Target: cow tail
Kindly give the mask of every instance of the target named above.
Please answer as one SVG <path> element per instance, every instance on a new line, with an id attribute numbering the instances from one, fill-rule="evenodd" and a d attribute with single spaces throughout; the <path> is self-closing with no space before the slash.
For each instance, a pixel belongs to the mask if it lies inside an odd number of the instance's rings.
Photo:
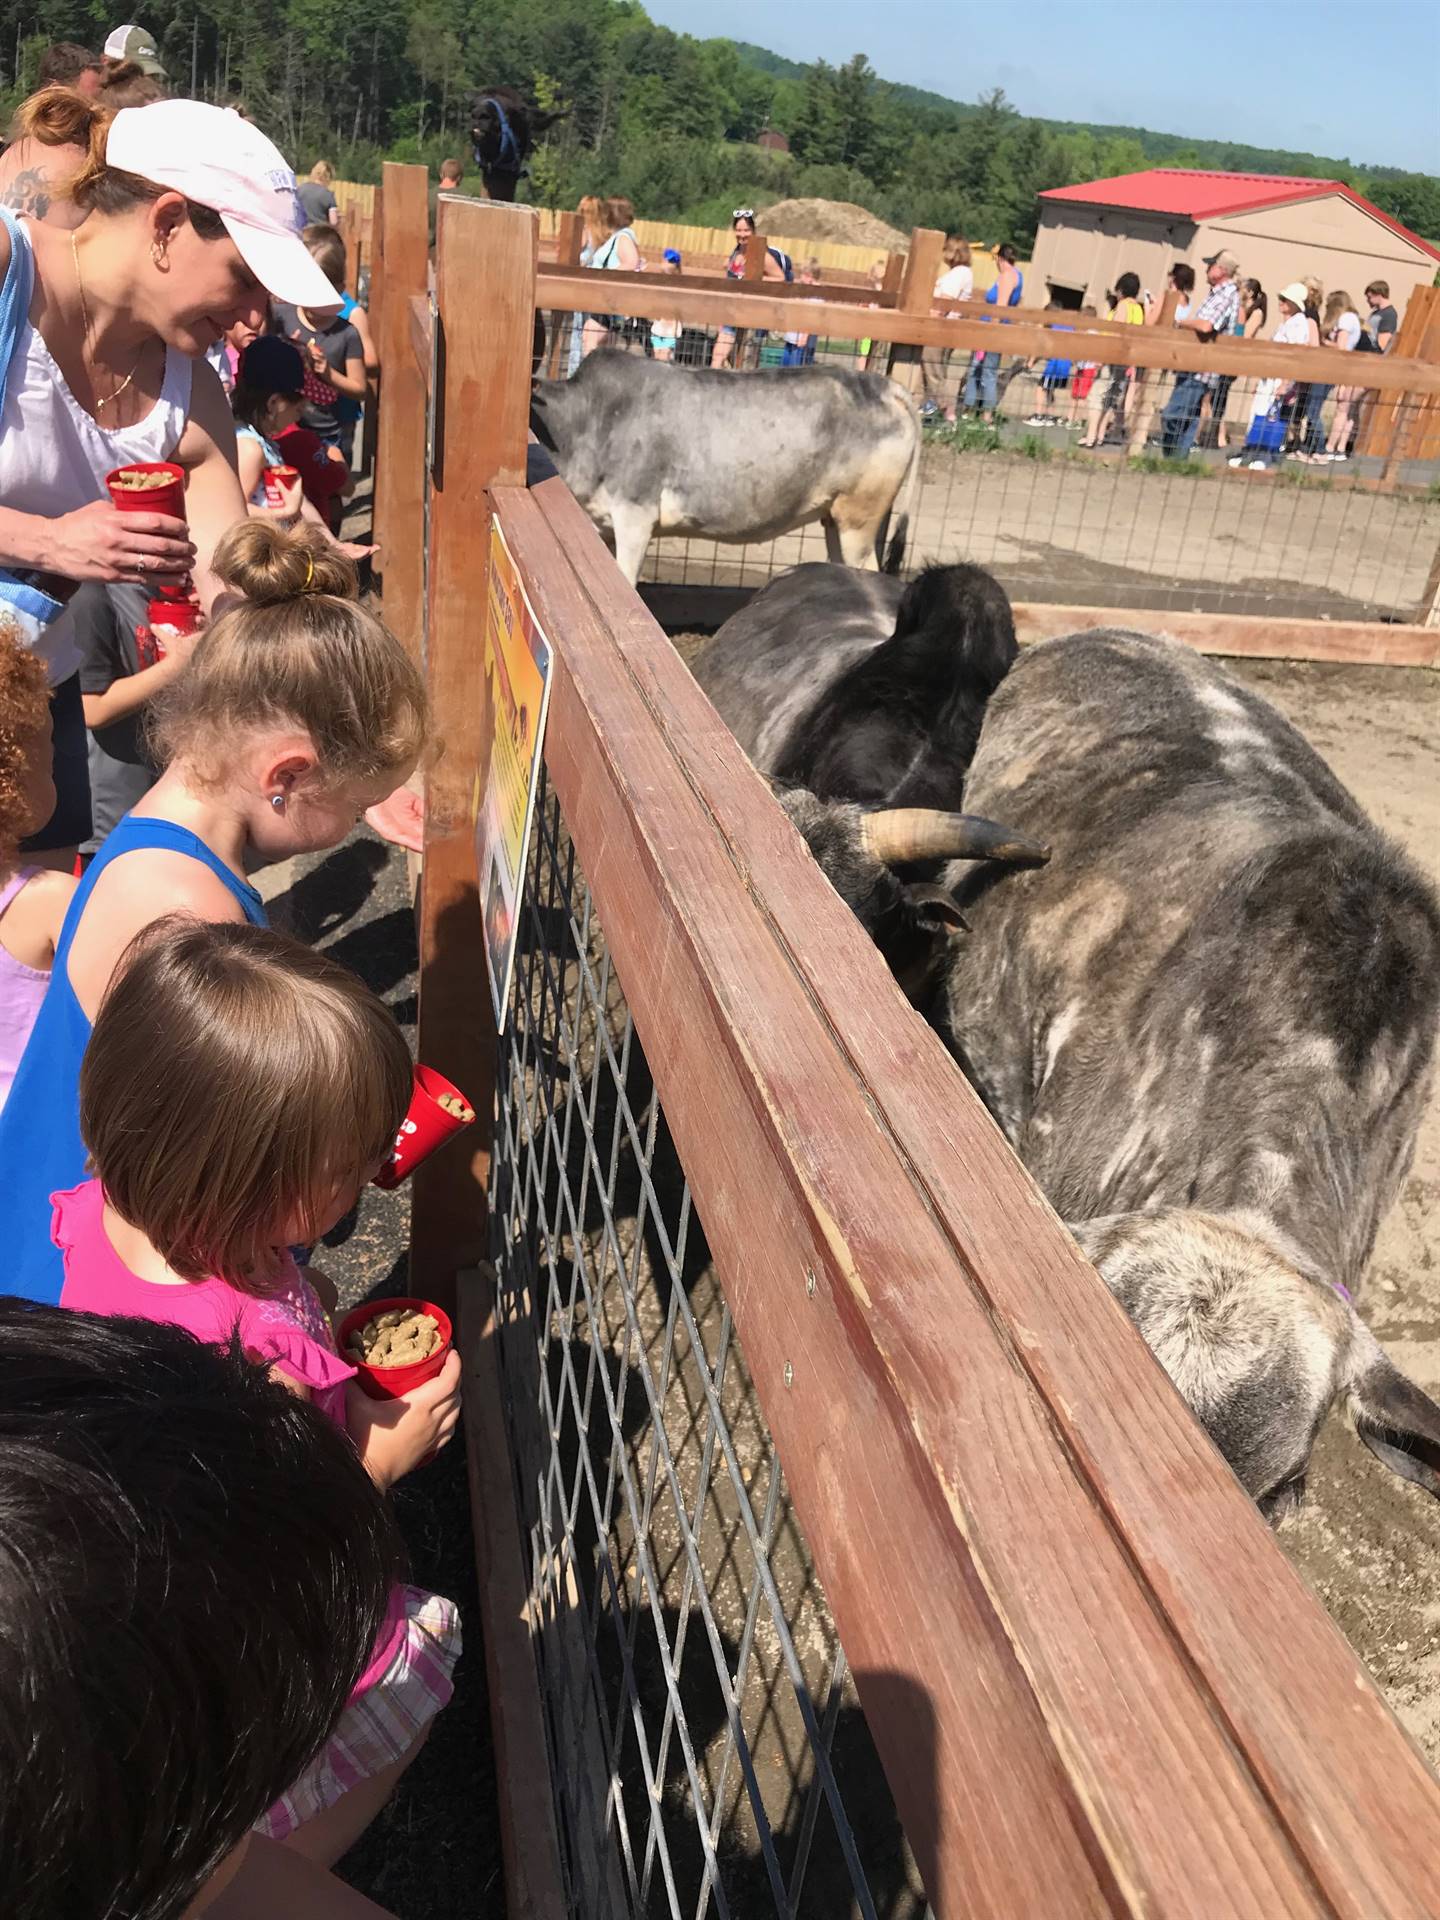
<path id="1" fill-rule="evenodd" d="M 914 434 L 911 456 L 899 496 L 900 506 L 894 530 L 889 537 L 882 569 L 887 574 L 896 575 L 902 570 L 910 524 L 917 508 L 923 447 L 923 432 L 913 398 L 896 387 L 897 396 L 903 400 Z"/>

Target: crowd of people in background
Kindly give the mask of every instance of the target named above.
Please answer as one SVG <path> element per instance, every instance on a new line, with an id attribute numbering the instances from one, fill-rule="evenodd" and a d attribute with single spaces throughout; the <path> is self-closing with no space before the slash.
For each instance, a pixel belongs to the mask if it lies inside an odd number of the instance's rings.
<path id="1" fill-rule="evenodd" d="M 923 416 L 954 423 L 962 410 L 994 425 L 1001 379 L 1029 371 L 1038 380 L 1039 398 L 1025 425 L 1084 429 L 1078 445 L 1086 451 L 1129 440 L 1138 422 L 1142 439 L 1158 419 L 1158 445 L 1168 459 L 1190 458 L 1208 414 L 1219 451 L 1229 451 L 1227 421 L 1236 374 L 1177 371 L 1163 405 L 1142 371 L 1126 364 L 1057 357 L 1013 361 L 1004 369 L 1000 352 L 975 352 L 946 405 L 947 355 L 936 347 L 923 353 Z M 1158 299 L 1132 270 L 1120 274 L 1106 301 L 1106 320 L 1139 328 L 1163 324 L 1193 332 L 1200 340 L 1235 338 L 1384 354 L 1393 345 L 1398 323 L 1387 282 L 1377 279 L 1364 288 L 1365 316 L 1347 290 L 1326 291 L 1313 275 L 1289 284 L 1275 295 L 1276 319 L 1270 320 L 1270 297 L 1257 279 L 1242 277 L 1238 258 L 1223 249 L 1204 260 L 1204 285 L 1189 262 L 1175 262 Z M 1283 455 L 1304 463 L 1343 463 L 1352 456 L 1365 392 L 1363 385 L 1273 380 L 1255 382 L 1242 446 L 1228 464 L 1262 469 Z M 933 313 L 947 316 L 974 293 L 969 247 L 961 236 L 949 235 L 944 245 L 944 271 L 935 283 Z M 995 279 L 983 297 L 989 305 L 1018 306 L 1024 285 L 1013 247 L 997 250 Z M 1081 307 L 1078 320 L 1097 318 L 1094 306 Z M 1332 405 L 1328 428 L 1323 415 L 1327 400 Z"/>
<path id="2" fill-rule="evenodd" d="M 387 1009 L 347 969 L 268 929 L 254 867 L 339 845 L 361 819 L 413 847 L 419 807 L 408 784 L 431 748 L 424 678 L 360 593 L 357 548 L 339 534 L 374 343 L 346 269 L 330 170 L 322 161 L 301 185 L 264 131 L 239 111 L 175 97 L 149 34 L 125 25 L 96 54 L 52 47 L 0 159 L 0 1201 L 9 1259 L 0 1311 L 0 1636 L 13 1653 L 0 1676 L 0 1739 L 14 1760 L 0 1817 L 0 1882 L 13 1920 L 119 1912 L 358 1919 L 381 1912 L 327 1872 L 385 1803 L 450 1695 L 460 1631 L 453 1603 L 409 1584 L 382 1493 L 448 1441 L 459 1415 L 459 1360 L 393 1403 L 368 1400 L 332 1329 L 333 1289 L 308 1254 L 384 1163 L 411 1100 L 410 1050 Z M 103 1838 L 79 1846 L 80 1822 L 103 1806 Z M 136 510 L 111 498 L 129 479 Z"/>

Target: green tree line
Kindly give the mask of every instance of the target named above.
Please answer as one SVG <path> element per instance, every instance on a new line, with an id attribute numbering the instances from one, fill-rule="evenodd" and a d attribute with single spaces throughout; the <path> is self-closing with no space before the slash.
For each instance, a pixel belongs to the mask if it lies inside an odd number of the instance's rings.
<path id="1" fill-rule="evenodd" d="M 855 201 L 904 230 L 916 224 L 962 230 L 980 242 L 1029 244 L 1035 232 L 1037 191 L 1161 163 L 1343 178 L 1428 239 L 1440 237 L 1440 182 L 1430 175 L 1236 143 L 1043 120 L 1022 115 L 997 91 L 971 104 L 879 79 L 863 53 L 838 66 L 798 64 L 726 39 L 697 40 L 654 23 L 634 0 L 283 0 L 150 0 L 141 12 L 167 60 L 175 90 L 214 100 L 241 100 L 303 170 L 323 154 L 342 177 L 372 179 L 385 157 L 435 161 L 465 150 L 469 96 L 479 84 L 509 82 L 566 113 L 534 155 L 525 197 L 547 204 L 573 204 L 583 192 L 626 193 L 644 215 L 723 225 L 733 204 L 799 195 Z M 114 21 L 113 0 L 46 0 L 44 7 L 0 5 L 0 71 L 10 106 L 29 88 L 44 45 L 61 38 L 97 47 Z M 789 137 L 789 154 L 754 144 L 767 127 Z"/>

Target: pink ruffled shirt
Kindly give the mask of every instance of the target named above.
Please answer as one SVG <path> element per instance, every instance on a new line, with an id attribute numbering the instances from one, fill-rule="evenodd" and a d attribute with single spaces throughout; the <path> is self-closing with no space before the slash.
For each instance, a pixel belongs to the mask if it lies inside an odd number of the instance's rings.
<path id="1" fill-rule="evenodd" d="M 206 1343 L 223 1344 L 237 1327 L 246 1353 L 273 1366 L 308 1389 L 316 1405 L 342 1428 L 346 1428 L 345 1385 L 356 1371 L 338 1356 L 332 1327 L 318 1296 L 289 1256 L 278 1290 L 262 1298 L 247 1293 L 218 1278 L 176 1284 L 148 1281 L 134 1274 L 117 1254 L 104 1228 L 102 1184 L 92 1178 L 75 1189 L 53 1193 L 52 1237 L 63 1258 L 64 1276 L 59 1304 L 66 1308 L 107 1316 L 128 1316 L 181 1326 Z M 405 1632 L 402 1589 L 393 1592 L 372 1661 L 354 1690 L 362 1693 L 384 1672 Z"/>

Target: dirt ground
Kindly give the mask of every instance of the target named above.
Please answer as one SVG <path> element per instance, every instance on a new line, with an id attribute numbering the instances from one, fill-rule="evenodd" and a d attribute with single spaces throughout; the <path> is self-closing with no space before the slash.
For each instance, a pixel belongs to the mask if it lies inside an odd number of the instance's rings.
<path id="1" fill-rule="evenodd" d="M 1306 1506 L 1282 1531 L 1282 1544 L 1323 1601 L 1431 1761 L 1440 1763 L 1440 1506 L 1381 1467 L 1337 1413 L 1331 1417 L 1314 1457 Z M 1440 883 L 1440 673 L 1257 663 L 1234 666 L 1237 676 L 1274 701 L 1306 735 L 1381 826 L 1396 838 L 1431 877 Z M 1440 1397 L 1440 1091 L 1433 1094 L 1409 1180 L 1383 1227 L 1358 1306 L 1391 1357 L 1431 1394 Z"/>
<path id="2" fill-rule="evenodd" d="M 1141 471 L 1075 454 L 1057 431 L 1026 436 L 1040 457 L 1013 450 L 961 453 L 941 444 L 926 446 L 917 511 L 910 532 L 905 565 L 963 560 L 990 568 L 1014 599 L 1091 605 L 1353 620 L 1410 618 L 1423 598 L 1440 539 L 1440 498 L 1331 488 L 1305 470 L 1302 481 L 1230 472 L 1218 465 L 1208 475 Z M 641 578 L 679 585 L 758 586 L 791 564 L 827 558 L 819 523 L 770 541 L 732 545 L 674 536 L 653 541 Z"/>

